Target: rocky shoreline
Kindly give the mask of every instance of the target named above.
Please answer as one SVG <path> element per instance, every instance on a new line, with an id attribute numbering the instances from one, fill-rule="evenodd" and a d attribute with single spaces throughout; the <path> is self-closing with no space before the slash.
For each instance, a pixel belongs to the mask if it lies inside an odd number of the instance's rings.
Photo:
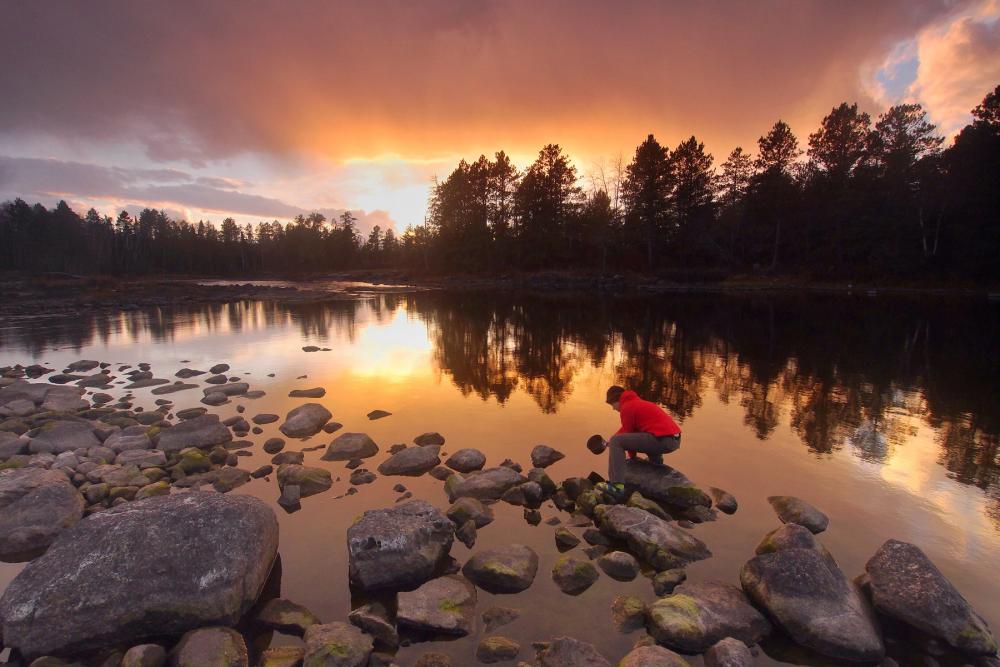
<path id="1" fill-rule="evenodd" d="M 721 488 L 700 488 L 679 471 L 639 460 L 627 464 L 628 499 L 618 505 L 596 487 L 599 475 L 553 480 L 546 471 L 563 453 L 541 444 L 531 452 L 529 468 L 509 459 L 494 466 L 474 447 L 444 453 L 445 437 L 429 431 L 384 452 L 366 433 L 346 433 L 322 404 L 304 401 L 285 415 L 247 412 L 242 402 L 226 421 L 210 411 L 218 406 L 265 396 L 221 363 L 209 369 L 182 368 L 159 378 L 147 363 L 134 367 L 80 359 L 62 370 L 37 365 L 0 368 L 0 560 L 28 563 L 0 596 L 0 627 L 10 666 L 329 666 L 395 665 L 397 649 L 417 641 L 467 636 L 482 624 L 488 631 L 475 650 L 476 663 L 534 664 L 543 667 L 688 665 L 686 657 L 698 655 L 708 667 L 752 665 L 765 642 L 782 642 L 809 664 L 999 666 L 996 641 L 982 618 L 917 546 L 888 538 L 859 573 L 845 573 L 818 538 L 831 519 L 800 497 L 773 496 L 776 528 L 763 536 L 734 581 L 688 580 L 686 566 L 712 557 L 711 546 L 697 536 L 699 523 L 739 520 L 739 501 Z M 347 618 L 322 620 L 303 606 L 277 596 L 269 583 L 280 569 L 278 523 L 272 506 L 251 496 L 228 493 L 253 479 L 274 480 L 278 507 L 290 513 L 333 486 L 331 470 L 305 461 L 308 451 L 320 451 L 320 461 L 345 463 L 352 491 L 380 476 L 398 478 L 396 503 L 366 510 L 347 529 L 348 572 L 330 574 L 347 578 L 358 600 Z M 515 595 L 532 587 L 539 574 L 539 553 L 523 543 L 475 549 L 478 533 L 491 530 L 497 502 L 519 508 L 527 522 L 552 527 L 552 549 L 562 554 L 546 574 L 566 596 L 580 595 L 601 579 L 624 582 L 649 578 L 648 596 L 619 595 L 609 610 L 613 625 L 621 631 L 646 630 L 627 655 L 605 656 L 581 637 L 542 637 L 529 648 L 499 631 L 522 613 L 514 607 L 479 608 L 479 592 Z M 277 424 L 282 435 L 261 443 L 271 463 L 251 470 L 239 466 L 267 424 Z M 442 482 L 437 498 L 413 498 L 403 478 L 425 475 Z M 271 648 L 256 639 L 271 631 L 302 638 L 298 644 Z M 205 407 L 175 410 L 172 393 L 198 394 Z M 428 667 L 454 664 L 431 648 L 410 664 Z M 152 411 L 136 407 L 133 391 L 148 388 L 159 406 Z M 330 443 L 293 449 L 290 445 L 324 433 L 333 435 Z M 463 564 L 451 555 L 456 539 L 474 551 Z M 305 400 L 324 396 L 319 386 L 295 395 Z M 372 411 L 369 420 L 390 416 L 384 411 Z"/>

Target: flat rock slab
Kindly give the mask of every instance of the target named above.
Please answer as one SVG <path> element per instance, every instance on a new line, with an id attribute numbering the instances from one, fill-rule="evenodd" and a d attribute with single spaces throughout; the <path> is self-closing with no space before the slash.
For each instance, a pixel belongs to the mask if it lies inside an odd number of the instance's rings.
<path id="1" fill-rule="evenodd" d="M 347 461 L 355 459 L 364 459 L 376 455 L 379 451 L 379 447 L 368 435 L 363 433 L 345 432 L 333 440 L 324 453 L 321 459 L 325 461 Z"/>
<path id="2" fill-rule="evenodd" d="M 322 405 L 315 403 L 308 403 L 291 410 L 287 415 L 285 421 L 278 429 L 288 437 L 305 437 L 317 434 L 327 422 L 332 418 L 332 414 Z"/>
<path id="3" fill-rule="evenodd" d="M 351 624 L 338 622 L 313 626 L 305 632 L 305 656 L 302 664 L 311 667 L 366 667 L 373 649 L 373 639 Z"/>
<path id="4" fill-rule="evenodd" d="M 213 625 L 235 625 L 256 600 L 268 576 L 277 551 L 278 527 L 273 510 L 257 498 L 194 491 L 129 503 L 93 515 L 66 530 L 45 554 L 28 564 L 13 580 L 0 599 L 0 618 L 5 643 L 31 658 L 51 654 L 74 654 L 111 645 L 140 643 L 148 638 L 182 634 L 190 630 Z"/>
<path id="5" fill-rule="evenodd" d="M 598 518 L 601 532 L 612 538 L 625 541 L 634 556 L 659 571 L 677 568 L 710 557 L 711 553 L 707 546 L 690 532 L 638 508 L 615 505 L 599 507 Z"/>
<path id="6" fill-rule="evenodd" d="M 786 548 L 756 556 L 744 565 L 740 574 L 741 584 L 748 597 L 761 608 L 797 643 L 831 658 L 857 662 L 879 662 L 884 654 L 884 646 L 873 613 L 855 585 L 847 579 L 836 565 L 816 549 Z"/>
<path id="7" fill-rule="evenodd" d="M 347 531 L 349 559 L 349 573 L 351 584 L 363 590 L 400 589 L 417 585 L 430 578 L 448 556 L 454 540 L 454 525 L 439 509 L 422 500 L 412 500 L 391 508 L 368 510 Z"/>
<path id="8" fill-rule="evenodd" d="M 551 641 L 541 646 L 537 652 L 537 657 L 540 667 L 611 667 L 611 663 L 592 645 L 569 637 L 558 637 Z"/>
<path id="9" fill-rule="evenodd" d="M 829 519 L 824 513 L 805 501 L 793 496 L 772 496 L 767 499 L 778 516 L 783 523 L 795 523 L 809 529 L 814 535 L 825 531 L 829 523 Z"/>
<path id="10" fill-rule="evenodd" d="M 321 398 L 325 396 L 326 390 L 321 387 L 293 390 L 289 392 L 289 397 L 296 398 Z"/>
<path id="11" fill-rule="evenodd" d="M 450 575 L 428 581 L 413 591 L 399 593 L 397 597 L 397 623 L 402 627 L 428 633 L 461 636 L 468 635 L 473 629 L 475 620 L 476 588 L 461 576 Z"/>
<path id="12" fill-rule="evenodd" d="M 991 655 L 997 651 L 997 644 L 986 623 L 951 583 L 916 545 L 896 540 L 887 540 L 866 564 L 873 604 L 879 612 L 903 622 L 945 642 L 962 653 L 970 655 Z"/>
<path id="13" fill-rule="evenodd" d="M 526 478 L 515 470 L 504 466 L 501 466 L 463 475 L 456 474 L 449 477 L 445 484 L 445 490 L 449 497 L 449 501 L 453 502 L 462 497 L 469 497 L 481 500 L 499 500 L 508 489 L 526 482 Z"/>
<path id="14" fill-rule="evenodd" d="M 748 644 L 755 644 L 771 632 L 771 624 L 750 602 L 738 587 L 719 582 L 707 581 L 678 586 L 672 595 L 657 600 L 649 608 L 649 632 L 659 642 L 670 648 L 687 653 L 702 653 L 724 637 L 734 637 Z"/>
<path id="15" fill-rule="evenodd" d="M 50 545 L 59 533 L 77 523 L 82 517 L 85 503 L 82 496 L 63 473 L 39 468 L 19 468 L 0 471 L 0 561 L 15 562 L 29 559 Z"/>
<path id="16" fill-rule="evenodd" d="M 666 465 L 656 464 L 637 458 L 626 461 L 624 482 L 627 486 L 638 491 L 646 498 L 680 508 L 699 506 L 710 507 L 712 503 L 711 498 L 679 471 Z"/>
<path id="17" fill-rule="evenodd" d="M 424 447 L 411 447 L 398 452 L 379 465 L 378 470 L 382 475 L 418 476 L 428 472 L 440 464 L 439 452 L 440 448 L 436 446 L 426 446 Z"/>
<path id="18" fill-rule="evenodd" d="M 230 431 L 224 424 L 220 422 L 218 416 L 213 414 L 205 414 L 182 421 L 173 427 L 161 429 L 156 447 L 169 454 L 190 447 L 205 448 L 232 441 L 232 435 Z"/>
<path id="19" fill-rule="evenodd" d="M 199 385 L 182 383 L 174 383 L 155 388 L 151 392 L 152 395 L 164 395 L 198 388 Z"/>
<path id="20" fill-rule="evenodd" d="M 530 547 L 519 544 L 513 544 L 480 551 L 476 553 L 468 560 L 463 568 L 463 575 L 481 588 L 492 593 L 518 593 L 530 587 L 536 575 L 539 561 L 538 556 Z"/>
<path id="21" fill-rule="evenodd" d="M 249 384 L 242 382 L 226 382 L 228 383 L 221 384 L 208 388 L 203 389 L 203 392 L 206 396 L 212 393 L 220 393 L 229 396 L 235 396 L 245 394 L 249 391 Z"/>
<path id="22" fill-rule="evenodd" d="M 93 429 L 90 424 L 78 421 L 52 421 L 43 426 L 36 434 L 32 436 L 29 445 L 29 451 L 36 454 L 41 453 L 57 454 L 78 449 L 87 449 L 102 444 L 95 435 Z"/>
<path id="23" fill-rule="evenodd" d="M 445 444 L 445 438 L 440 433 L 434 432 L 427 432 L 414 437 L 414 444 L 421 446 L 435 445 L 442 446 Z"/>

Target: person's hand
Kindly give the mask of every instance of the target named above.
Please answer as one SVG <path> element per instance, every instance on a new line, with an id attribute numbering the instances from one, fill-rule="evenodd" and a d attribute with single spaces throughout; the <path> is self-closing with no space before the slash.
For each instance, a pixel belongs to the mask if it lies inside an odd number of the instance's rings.
<path id="1" fill-rule="evenodd" d="M 601 454 L 607 449 L 607 441 L 599 434 L 595 434 L 588 439 L 586 446 L 594 454 Z"/>

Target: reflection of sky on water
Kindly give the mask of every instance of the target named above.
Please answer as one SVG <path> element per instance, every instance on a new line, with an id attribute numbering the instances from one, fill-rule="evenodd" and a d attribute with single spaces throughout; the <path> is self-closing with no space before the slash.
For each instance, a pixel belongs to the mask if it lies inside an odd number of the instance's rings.
<path id="1" fill-rule="evenodd" d="M 801 495 L 821 507 L 833 520 L 823 539 L 850 577 L 858 573 L 878 545 L 890 536 L 918 543 L 994 625 L 1000 624 L 1000 592 L 991 565 L 1000 548 L 991 452 L 990 412 L 973 414 L 980 391 L 975 384 L 936 386 L 936 401 L 944 399 L 957 417 L 935 415 L 922 376 L 905 363 L 878 369 L 885 355 L 883 341 L 854 340 L 846 358 L 798 333 L 761 342 L 752 318 L 722 310 L 726 318 L 699 332 L 715 311 L 678 312 L 675 319 L 648 320 L 649 310 L 612 312 L 604 321 L 585 304 L 577 321 L 562 321 L 569 306 L 546 304 L 502 309 L 464 298 L 452 303 L 439 294 L 413 298 L 379 297 L 328 306 L 279 306 L 258 303 L 125 314 L 81 323 L 40 321 L 0 325 L 0 364 L 43 360 L 56 369 L 82 357 L 125 363 L 149 362 L 158 376 L 170 377 L 182 366 L 204 369 L 222 361 L 268 396 L 247 404 L 247 411 L 284 413 L 301 402 L 286 397 L 290 388 L 326 387 L 324 403 L 347 430 L 368 431 L 383 448 L 432 429 L 446 434 L 448 452 L 467 446 L 483 449 L 492 465 L 508 457 L 526 462 L 532 446 L 545 442 L 569 454 L 555 472 L 561 478 L 604 468 L 581 445 L 591 433 L 614 431 L 616 416 L 602 401 L 604 389 L 615 382 L 641 383 L 680 419 L 686 435 L 673 463 L 698 483 L 726 488 L 740 498 L 738 516 L 697 528 L 717 556 L 691 568 L 691 576 L 732 579 L 761 536 L 776 524 L 765 497 L 774 494 Z M 393 479 L 387 477 L 349 500 L 333 500 L 347 482 L 311 501 L 302 513 L 281 517 L 288 595 L 335 618 L 345 613 L 348 597 L 309 592 L 317 567 L 341 568 L 342 523 L 367 507 L 390 502 Z M 481 541 L 517 539 L 549 549 L 551 536 L 526 531 L 518 516 L 494 535 L 484 530 Z M 952 367 L 963 380 L 975 374 L 945 351 L 930 371 Z M 445 502 L 434 482 L 406 482 L 438 504 Z M 257 480 L 243 490 L 273 502 L 274 486 Z M 179 408 L 198 405 L 200 389 L 170 395 Z M 390 418 L 369 423 L 363 415 L 377 407 L 394 413 Z M 315 563 L 316 539 L 324 543 L 329 562 Z M 141 389 L 136 401 L 148 408 L 157 397 Z M 306 344 L 331 348 L 325 352 L 303 353 Z M 267 463 L 258 451 L 245 467 Z M 235 411 L 235 402 L 218 410 L 224 418 Z M 330 467 L 335 476 L 346 477 L 341 467 Z M 750 320 L 747 334 L 738 323 Z"/>

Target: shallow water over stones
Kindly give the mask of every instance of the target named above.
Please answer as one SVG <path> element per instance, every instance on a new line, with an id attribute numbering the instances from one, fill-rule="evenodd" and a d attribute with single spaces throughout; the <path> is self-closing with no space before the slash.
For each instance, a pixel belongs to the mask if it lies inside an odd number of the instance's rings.
<path id="1" fill-rule="evenodd" d="M 262 443 L 280 436 L 305 465 L 329 470 L 331 488 L 311 496 L 301 492 L 298 511 L 289 514 L 279 507 L 276 469 L 230 492 L 258 496 L 273 506 L 281 526 L 281 597 L 305 606 L 325 623 L 348 622 L 348 612 L 364 602 L 348 588 L 347 528 L 366 510 L 396 506 L 398 477 L 378 477 L 350 496 L 346 461 L 323 461 L 324 447 L 336 437 L 320 431 L 304 439 L 280 434 L 285 414 L 308 401 L 287 396 L 294 388 L 323 387 L 327 394 L 318 400 L 347 431 L 366 433 L 384 448 L 363 465 L 375 471 L 393 443 L 443 444 L 419 435 L 438 431 L 446 441 L 440 459 L 468 447 L 483 452 L 487 471 L 509 457 L 525 470 L 494 473 L 501 485 L 529 478 L 532 450 L 542 442 L 567 455 L 545 469 L 555 481 L 605 470 L 605 458 L 594 456 L 582 445 L 592 433 L 612 434 L 618 417 L 603 404 L 603 389 L 613 381 L 639 385 L 666 404 L 685 430 L 682 448 L 667 460 L 704 491 L 715 485 L 738 498 L 738 511 L 681 530 L 703 541 L 713 555 L 685 567 L 688 582 L 719 581 L 739 586 L 739 571 L 766 534 L 782 525 L 766 497 L 785 494 L 807 500 L 831 519 L 818 538 L 851 580 L 889 537 L 918 544 L 995 631 L 1000 624 L 1000 592 L 990 565 L 998 551 L 995 469 L 989 455 L 996 415 L 984 377 L 995 368 L 996 348 L 984 340 L 969 341 L 964 352 L 939 348 L 947 334 L 932 329 L 943 319 L 935 308 L 894 307 L 894 324 L 884 323 L 884 309 L 857 303 L 816 309 L 748 300 L 719 306 L 682 299 L 614 305 L 561 297 L 559 304 L 419 295 L 313 307 L 250 303 L 203 309 L 127 313 L 99 321 L 13 323 L 0 323 L 0 364 L 45 362 L 57 372 L 82 359 L 133 365 L 149 361 L 151 377 L 174 377 L 181 368 L 207 369 L 225 360 L 223 384 L 206 384 L 209 374 L 186 379 L 204 389 L 226 386 L 230 375 L 267 395 L 255 399 L 236 393 L 208 411 L 224 420 L 239 413 L 281 416 L 260 424 L 238 466 L 250 471 L 272 463 Z M 594 645 L 610 665 L 624 657 L 643 632 L 618 633 L 612 622 L 612 602 L 624 594 L 651 604 L 656 599 L 648 571 L 624 583 L 603 574 L 577 597 L 562 594 L 549 574 L 559 557 L 550 518 L 580 538 L 585 528 L 546 501 L 540 505 L 541 524 L 529 526 L 519 505 L 491 503 L 492 522 L 479 528 L 472 550 L 455 540 L 450 552 L 461 566 L 474 553 L 518 543 L 537 551 L 539 574 L 523 593 L 507 594 L 477 589 L 476 620 L 468 637 L 423 643 L 405 636 L 397 660 L 404 667 L 431 651 L 451 655 L 455 664 L 475 664 L 476 649 L 489 634 L 478 616 L 492 607 L 516 608 L 520 615 L 497 632 L 521 645 L 518 660 L 534 661 L 532 643 L 567 635 Z M 443 483 L 425 475 L 404 480 L 407 492 L 444 512 L 450 505 Z M 950 325 L 989 338 L 996 316 L 949 306 Z M 202 407 L 200 391 L 168 393 L 170 412 Z M 134 406 L 155 410 L 158 384 L 130 390 Z M 850 320 L 836 330 L 843 343 L 793 322 L 828 322 Z M 790 653 L 765 645 L 755 664 L 781 664 Z M 117 402 L 124 393 L 122 370 L 106 392 Z M 0 564 L 0 588 L 24 565 Z M 271 646 L 302 646 L 295 636 L 275 634 Z M 589 562 L 584 542 L 566 553 Z M 369 421 L 373 408 L 385 408 L 392 416 Z M 320 355 L 301 351 L 307 344 L 331 350 Z M 554 665 L 565 642 L 545 657 Z"/>

